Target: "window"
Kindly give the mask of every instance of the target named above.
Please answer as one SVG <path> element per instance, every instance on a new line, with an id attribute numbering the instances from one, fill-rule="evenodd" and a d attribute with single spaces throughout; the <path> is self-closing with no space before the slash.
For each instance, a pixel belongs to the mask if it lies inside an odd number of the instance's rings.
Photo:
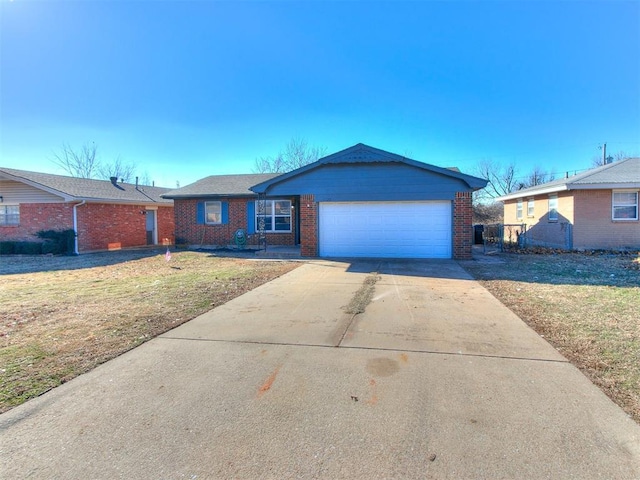
<path id="1" fill-rule="evenodd" d="M 220 201 L 212 201 L 210 202 L 205 202 L 205 224 L 222 224 L 222 206 Z"/>
<path id="2" fill-rule="evenodd" d="M 530 217 L 534 217 L 535 208 L 534 207 L 534 200 L 533 198 L 529 198 L 527 202 L 527 216 Z"/>
<path id="3" fill-rule="evenodd" d="M 550 222 L 553 221 L 558 221 L 558 199 L 557 195 L 554 194 L 549 196 L 548 214 L 548 219 Z"/>
<path id="4" fill-rule="evenodd" d="M 523 201 L 522 199 L 518 199 L 517 201 L 516 210 L 516 218 L 518 219 L 522 219 L 523 215 Z"/>
<path id="5" fill-rule="evenodd" d="M 0 205 L 0 226 L 8 226 L 19 225 L 20 219 L 19 209 L 19 205 Z"/>
<path id="6" fill-rule="evenodd" d="M 612 201 L 612 220 L 638 220 L 638 192 L 624 191 L 613 192 Z"/>
<path id="7" fill-rule="evenodd" d="M 260 207 L 259 202 L 256 202 L 255 208 L 256 214 L 256 231 L 260 231 L 260 221 L 264 219 L 264 230 L 267 232 L 291 232 L 291 200 L 266 200 L 264 203 L 264 212 L 260 212 Z"/>

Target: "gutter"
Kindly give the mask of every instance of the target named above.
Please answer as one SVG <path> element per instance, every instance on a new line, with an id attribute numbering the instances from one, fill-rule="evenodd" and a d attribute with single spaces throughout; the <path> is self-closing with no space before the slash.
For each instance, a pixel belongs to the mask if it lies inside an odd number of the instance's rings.
<path id="1" fill-rule="evenodd" d="M 87 201 L 83 200 L 79 203 L 73 205 L 73 228 L 75 233 L 74 244 L 74 253 L 75 255 L 79 255 L 78 244 L 78 230 L 77 223 L 78 225 L 77 218 L 77 207 L 84 205 Z"/>

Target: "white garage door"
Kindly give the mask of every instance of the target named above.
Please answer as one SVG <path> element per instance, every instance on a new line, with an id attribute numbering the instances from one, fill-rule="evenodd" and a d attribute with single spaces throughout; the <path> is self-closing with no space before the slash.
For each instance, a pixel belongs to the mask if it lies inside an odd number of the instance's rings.
<path id="1" fill-rule="evenodd" d="M 319 250 L 321 256 L 334 257 L 384 257 L 407 258 L 451 258 L 452 241 L 451 212 L 451 202 L 443 201 L 425 202 L 321 202 L 319 212 Z"/>

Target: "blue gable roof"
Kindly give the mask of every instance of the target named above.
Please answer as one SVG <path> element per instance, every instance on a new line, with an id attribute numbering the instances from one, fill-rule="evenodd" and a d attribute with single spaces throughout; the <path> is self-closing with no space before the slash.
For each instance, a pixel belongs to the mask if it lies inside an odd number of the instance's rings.
<path id="1" fill-rule="evenodd" d="M 395 154 L 371 147 L 360 143 L 344 150 L 322 158 L 313 163 L 258 184 L 250 188 L 253 192 L 271 195 L 291 195 L 309 193 L 315 194 L 317 201 L 362 201 L 424 200 L 452 199 L 456 192 L 477 190 L 486 187 L 486 180 L 449 169 L 420 162 Z"/>

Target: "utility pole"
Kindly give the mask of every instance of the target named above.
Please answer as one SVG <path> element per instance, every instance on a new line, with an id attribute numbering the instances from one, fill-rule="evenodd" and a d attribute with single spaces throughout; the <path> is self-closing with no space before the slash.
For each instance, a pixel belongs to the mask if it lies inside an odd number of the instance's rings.
<path id="1" fill-rule="evenodd" d="M 607 164 L 606 146 L 606 141 L 603 145 L 602 149 L 603 151 L 603 159 L 602 164 L 605 165 Z"/>

